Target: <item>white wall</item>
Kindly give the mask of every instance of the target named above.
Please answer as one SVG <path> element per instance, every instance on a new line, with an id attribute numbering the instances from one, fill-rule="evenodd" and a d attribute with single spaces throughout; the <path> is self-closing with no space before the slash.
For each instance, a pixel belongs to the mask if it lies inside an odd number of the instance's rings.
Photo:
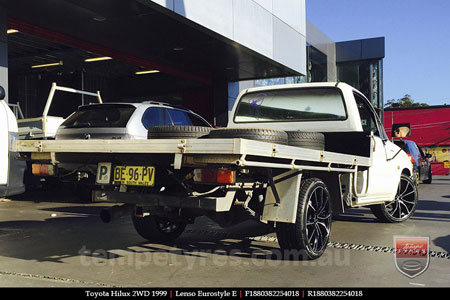
<path id="1" fill-rule="evenodd" d="M 251 49 L 302 74 L 306 74 L 306 23 L 305 0 L 148 0 L 158 4 L 225 37 Z"/>

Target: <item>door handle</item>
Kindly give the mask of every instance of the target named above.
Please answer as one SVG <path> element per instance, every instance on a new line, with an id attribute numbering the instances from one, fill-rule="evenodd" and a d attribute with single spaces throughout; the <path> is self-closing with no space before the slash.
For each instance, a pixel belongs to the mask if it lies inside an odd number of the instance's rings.
<path id="1" fill-rule="evenodd" d="M 376 141 L 373 134 L 372 133 L 371 137 L 373 141 L 373 152 L 375 152 L 376 146 Z"/>

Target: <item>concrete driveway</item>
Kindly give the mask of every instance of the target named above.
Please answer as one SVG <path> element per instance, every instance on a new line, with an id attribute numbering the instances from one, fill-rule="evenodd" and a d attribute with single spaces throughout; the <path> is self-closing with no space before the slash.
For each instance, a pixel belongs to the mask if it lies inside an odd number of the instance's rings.
<path id="1" fill-rule="evenodd" d="M 247 222 L 232 228 L 222 229 L 206 218 L 199 218 L 194 225 L 190 225 L 174 246 L 148 243 L 135 233 L 130 218 L 125 217 L 112 224 L 103 224 L 98 217 L 100 210 L 110 204 L 83 204 L 64 190 L 26 194 L 16 199 L 0 199 L 0 287 L 19 286 L 148 287 L 337 287 L 445 286 L 450 287 L 450 177 L 436 177 L 431 185 L 420 184 L 420 203 L 414 218 L 400 224 L 384 224 L 377 221 L 367 208 L 353 209 L 344 214 L 334 216 L 330 246 L 320 259 L 313 261 L 282 261 L 275 234 L 266 227 L 254 222 Z M 392 252 L 393 236 L 425 236 L 430 238 L 432 255 L 428 270 L 414 279 L 407 278 L 396 269 Z"/>

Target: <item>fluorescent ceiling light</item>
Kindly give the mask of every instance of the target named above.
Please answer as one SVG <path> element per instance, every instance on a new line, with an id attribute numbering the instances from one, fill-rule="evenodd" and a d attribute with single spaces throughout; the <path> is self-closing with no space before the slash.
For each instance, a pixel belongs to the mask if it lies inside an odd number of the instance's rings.
<path id="1" fill-rule="evenodd" d="M 19 31 L 15 29 L 8 29 L 7 31 L 7 35 L 8 34 L 18 33 Z"/>
<path id="2" fill-rule="evenodd" d="M 139 71 L 134 74 L 138 75 L 149 74 L 157 73 L 161 72 L 158 70 L 142 70 L 144 71 Z"/>
<path id="3" fill-rule="evenodd" d="M 45 64 L 38 65 L 34 65 L 31 67 L 32 69 L 37 68 L 41 68 L 54 66 L 58 66 L 63 65 L 63 62 L 61 61 L 58 62 Z"/>
<path id="4" fill-rule="evenodd" d="M 111 60 L 112 58 L 113 57 L 109 57 L 105 56 L 106 57 L 100 57 L 90 58 L 83 60 L 86 62 L 94 62 L 107 60 Z"/>
<path id="5" fill-rule="evenodd" d="M 106 17 L 101 16 L 97 16 L 92 19 L 98 22 L 102 22 L 106 20 Z"/>

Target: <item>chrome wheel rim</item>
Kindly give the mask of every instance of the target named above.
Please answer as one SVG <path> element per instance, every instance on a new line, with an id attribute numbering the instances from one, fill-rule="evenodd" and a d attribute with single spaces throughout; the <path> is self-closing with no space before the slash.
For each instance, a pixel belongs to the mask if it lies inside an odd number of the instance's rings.
<path id="1" fill-rule="evenodd" d="M 311 251 L 315 253 L 320 253 L 326 248 L 329 238 L 331 226 L 331 211 L 329 203 L 329 193 L 321 186 L 314 188 L 314 190 L 309 196 L 306 217 L 306 227 L 307 243 Z"/>
<path id="2" fill-rule="evenodd" d="M 412 182 L 404 178 L 402 178 L 398 187 L 396 196 L 394 200 L 390 202 L 385 204 L 386 211 L 392 218 L 400 220 L 408 218 L 414 211 L 416 204 L 416 192 Z"/>

